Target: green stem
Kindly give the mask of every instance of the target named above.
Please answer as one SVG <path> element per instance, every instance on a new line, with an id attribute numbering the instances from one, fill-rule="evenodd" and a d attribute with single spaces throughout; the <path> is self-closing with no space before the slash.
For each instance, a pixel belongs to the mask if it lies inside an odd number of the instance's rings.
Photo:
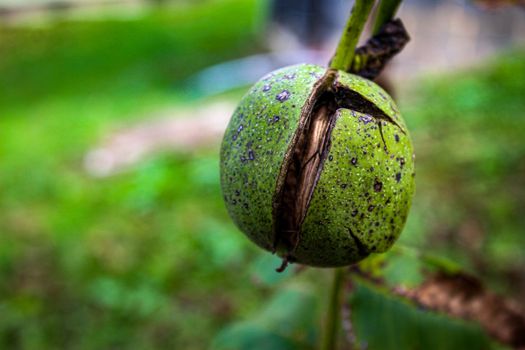
<path id="1" fill-rule="evenodd" d="M 367 20 L 374 3 L 374 0 L 355 0 L 355 3 L 353 7 L 349 18 L 346 24 L 345 28 L 330 64 L 330 68 L 338 70 L 348 71 L 351 66 L 354 56 L 355 49 L 360 35 Z"/>
<path id="2" fill-rule="evenodd" d="M 342 290 L 344 278 L 346 272 L 346 268 L 336 268 L 334 272 L 333 280 L 330 293 L 330 297 L 324 332 L 322 347 L 323 350 L 334 350 L 336 349 L 341 316 L 341 304 Z"/>
<path id="3" fill-rule="evenodd" d="M 403 0 L 381 0 L 377 12 L 373 29 L 373 35 L 377 35 L 385 23 L 391 20 L 394 16 L 402 1 Z"/>

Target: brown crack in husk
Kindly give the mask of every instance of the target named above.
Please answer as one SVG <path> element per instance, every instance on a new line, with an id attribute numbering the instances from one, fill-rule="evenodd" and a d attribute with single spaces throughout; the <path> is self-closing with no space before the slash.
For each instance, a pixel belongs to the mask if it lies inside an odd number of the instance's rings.
<path id="1" fill-rule="evenodd" d="M 302 110 L 298 128 L 283 162 L 277 185 L 274 201 L 274 250 L 283 249 L 286 253 L 283 259 L 283 264 L 277 271 L 284 271 L 288 262 L 293 260 L 292 255 L 299 242 L 300 228 L 305 217 L 309 202 L 319 175 L 322 163 L 325 158 L 324 154 L 328 149 L 330 137 L 330 127 L 333 123 L 333 116 L 335 111 L 333 103 L 327 98 L 327 94 L 336 78 L 336 71 L 328 70 L 324 76 L 317 82 Z"/>
<path id="2" fill-rule="evenodd" d="M 335 82 L 335 94 L 336 102 L 340 108 L 344 108 L 364 114 L 370 115 L 376 119 L 383 120 L 393 124 L 399 128 L 402 133 L 406 134 L 405 130 L 392 118 L 370 101 L 358 93 L 347 88 L 338 82 Z"/>

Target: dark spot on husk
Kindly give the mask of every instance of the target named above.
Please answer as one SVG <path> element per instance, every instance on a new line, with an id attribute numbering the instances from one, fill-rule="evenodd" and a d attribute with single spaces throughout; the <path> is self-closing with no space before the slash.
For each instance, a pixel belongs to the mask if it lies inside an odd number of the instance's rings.
<path id="1" fill-rule="evenodd" d="M 276 94 L 276 99 L 281 102 L 283 102 L 289 99 L 290 95 L 290 92 L 286 90 L 283 90 L 282 92 L 277 95 Z"/>
<path id="2" fill-rule="evenodd" d="M 269 91 L 271 89 L 271 85 L 267 84 L 263 86 L 262 91 L 265 92 Z"/>
<path id="3" fill-rule="evenodd" d="M 394 137 L 396 142 L 399 142 L 400 139 L 398 134 L 395 134 Z"/>
<path id="4" fill-rule="evenodd" d="M 381 191 L 383 186 L 382 182 L 381 182 L 377 179 L 376 178 L 374 185 L 374 190 L 375 192 L 379 192 Z"/>
<path id="5" fill-rule="evenodd" d="M 401 173 L 396 173 L 395 178 L 398 183 L 400 182 L 401 178 Z"/>
<path id="6" fill-rule="evenodd" d="M 373 121 L 375 119 L 368 115 L 364 115 L 366 116 L 362 116 L 357 119 L 365 124 L 365 125 Z"/>
<path id="7" fill-rule="evenodd" d="M 353 157 L 351 160 L 351 164 L 353 165 L 356 165 L 357 163 L 357 158 Z"/>
<path id="8" fill-rule="evenodd" d="M 374 210 L 375 206 L 374 205 L 370 205 L 367 210 L 370 212 L 372 212 Z"/>

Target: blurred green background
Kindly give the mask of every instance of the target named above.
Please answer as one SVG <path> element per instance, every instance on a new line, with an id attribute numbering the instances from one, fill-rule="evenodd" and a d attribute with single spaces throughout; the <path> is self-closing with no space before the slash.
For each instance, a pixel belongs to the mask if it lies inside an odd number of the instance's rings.
<path id="1" fill-rule="evenodd" d="M 167 8 L 154 6 L 126 18 L 56 18 L 51 21 L 0 26 L 0 349 L 148 349 L 155 348 L 202 349 L 218 343 L 237 327 L 251 327 L 247 324 L 224 328 L 236 321 L 259 317 L 263 322 L 281 322 L 303 342 L 289 345 L 280 338 L 262 348 L 308 348 L 318 336 L 329 283 L 329 270 L 310 269 L 295 276 L 293 268 L 281 276 L 273 272 L 279 261 L 255 247 L 234 227 L 223 206 L 218 180 L 218 140 L 195 149 L 156 152 L 120 172 L 104 177 L 91 176 L 84 167 L 84 156 L 113 130 L 140 121 L 160 110 L 195 106 L 223 100 L 235 103 L 243 93 L 243 88 L 207 98 L 191 91 L 187 79 L 207 66 L 267 50 L 264 40 L 265 2 L 253 0 L 183 2 Z M 399 104 L 413 136 L 417 158 L 417 195 L 401 242 L 453 260 L 485 281 L 493 290 L 525 303 L 525 49 L 511 47 L 472 67 L 440 74 L 428 74 L 406 82 L 394 82 Z M 389 272 L 392 280 L 410 285 L 420 280 L 415 262 L 397 262 Z"/>

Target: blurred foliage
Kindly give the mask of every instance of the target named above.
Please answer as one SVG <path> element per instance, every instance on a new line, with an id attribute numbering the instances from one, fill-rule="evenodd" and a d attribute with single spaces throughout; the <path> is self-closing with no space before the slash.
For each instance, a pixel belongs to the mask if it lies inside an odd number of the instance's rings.
<path id="1" fill-rule="evenodd" d="M 485 65 L 441 78 L 429 78 L 405 93 L 401 101 L 401 107 L 411 129 L 416 151 L 417 192 L 407 227 L 401 241 L 450 258 L 463 265 L 492 284 L 496 290 L 513 295 L 525 303 L 525 255 L 523 251 L 525 244 L 525 217 L 522 212 L 525 207 L 525 143 L 523 136 L 525 129 L 525 56 L 523 51 L 515 51 L 507 54 Z"/>
<path id="2" fill-rule="evenodd" d="M 173 85 L 204 66 L 249 53 L 255 49 L 256 6 L 252 0 L 229 0 L 147 13 L 140 17 L 126 20 L 62 21 L 42 27 L 4 27 L 0 28 L 0 307 L 0 348 L 44 349 L 63 348 L 203 348 L 217 329 L 230 320 L 241 317 L 258 305 L 268 290 L 250 284 L 251 274 L 245 267 L 260 256 L 260 252 L 236 232 L 224 209 L 218 185 L 218 163 L 214 150 L 205 150 L 194 156 L 163 154 L 146 161 L 132 171 L 106 179 L 93 179 L 86 174 L 81 163 L 84 155 L 100 138 L 103 133 L 123 122 L 184 101 L 184 95 Z"/>
<path id="3" fill-rule="evenodd" d="M 276 258 L 260 251 L 239 234 L 225 213 L 218 183 L 218 160 L 215 148 L 187 154 L 158 154 L 125 173 L 102 179 L 89 178 L 82 166 L 83 155 L 109 130 L 164 107 L 185 103 L 186 97 L 176 84 L 204 66 L 261 50 L 255 46 L 256 5 L 254 0 L 225 0 L 160 12 L 152 11 L 131 20 L 58 21 L 46 27 L 0 27 L 0 348 L 21 349 L 179 348 L 198 349 L 213 344 L 216 348 L 243 347 L 270 334 L 276 347 L 313 346 L 318 336 L 328 283 L 327 271 L 312 269 L 295 276 L 292 268 L 284 275 L 275 274 Z M 524 262 L 525 146 L 522 135 L 525 130 L 525 52 L 512 52 L 482 67 L 442 78 L 433 76 L 402 96 L 400 104 L 411 128 L 417 154 L 418 191 L 402 242 L 453 260 L 479 274 L 496 289 L 519 297 L 525 295 Z M 356 305 L 369 298 L 375 311 L 390 321 L 389 312 L 404 312 L 415 322 L 425 315 L 382 300 L 365 286 L 354 296 Z M 392 282 L 410 284 L 420 281 L 413 257 L 400 257 L 388 266 Z M 367 324 L 358 320 L 357 332 L 368 333 Z M 356 318 L 366 318 L 368 314 L 357 307 Z"/>
<path id="4" fill-rule="evenodd" d="M 356 279 L 357 284 L 354 291 L 348 301 L 352 314 L 352 319 L 359 347 L 374 350 L 405 349 L 433 349 L 437 350 L 460 349 L 490 349 L 491 345 L 487 337 L 480 328 L 472 324 L 450 318 L 446 316 L 419 309 L 399 298 L 392 297 L 387 291 L 381 290 Z"/>
<path id="5" fill-rule="evenodd" d="M 261 311 L 248 321 L 236 323 L 220 332 L 215 338 L 211 349 L 244 349 L 248 350 L 255 349 L 274 349 L 278 350 L 293 349 L 315 349 L 317 344 L 319 325 L 316 321 L 319 317 L 318 310 L 317 296 L 313 295 L 312 289 L 296 288 L 282 289 L 270 300 L 266 302 Z"/>
<path id="6" fill-rule="evenodd" d="M 0 106 L 39 101 L 44 98 L 94 94 L 107 93 L 116 94 L 149 93 L 153 90 L 169 88 L 173 83 L 209 65 L 244 55 L 255 50 L 260 50 L 255 36 L 261 21 L 257 0 L 242 0 L 212 1 L 208 0 L 192 6 L 184 5 L 150 10 L 140 17 L 128 19 L 105 19 L 86 21 L 58 20 L 41 27 L 0 27 Z"/>

